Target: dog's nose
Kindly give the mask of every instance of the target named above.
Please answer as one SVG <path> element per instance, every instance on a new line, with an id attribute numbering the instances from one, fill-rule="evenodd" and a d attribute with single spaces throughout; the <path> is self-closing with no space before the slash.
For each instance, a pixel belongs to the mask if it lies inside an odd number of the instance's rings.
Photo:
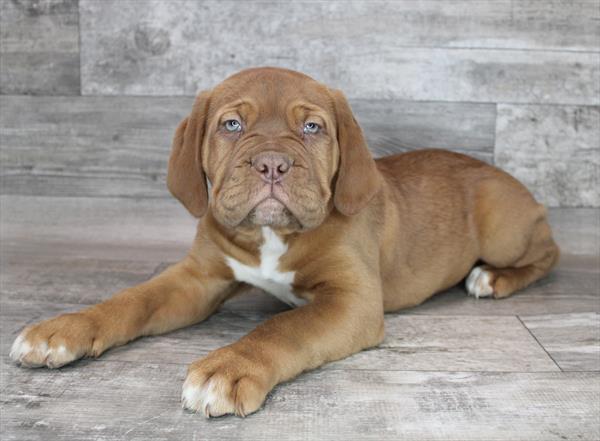
<path id="1" fill-rule="evenodd" d="M 287 155 L 276 152 L 263 152 L 256 156 L 251 162 L 253 168 L 259 173 L 263 180 L 270 182 L 278 182 L 282 180 L 284 176 L 290 169 L 294 162 Z"/>

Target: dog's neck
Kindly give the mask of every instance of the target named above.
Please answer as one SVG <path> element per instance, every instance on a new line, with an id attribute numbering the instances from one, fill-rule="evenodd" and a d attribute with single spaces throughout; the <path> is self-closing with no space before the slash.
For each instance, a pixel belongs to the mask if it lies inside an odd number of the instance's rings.
<path id="1" fill-rule="evenodd" d="M 238 281 L 247 283 L 260 288 L 276 297 L 291 306 L 298 306 L 307 302 L 305 300 L 293 294 L 292 289 L 295 273 L 292 271 L 284 271 L 281 269 L 280 260 L 288 251 L 288 247 L 276 233 L 270 227 L 261 227 L 262 242 L 259 248 L 258 262 L 257 266 L 245 264 L 230 256 L 225 256 L 225 261 L 232 271 L 235 279 Z"/>

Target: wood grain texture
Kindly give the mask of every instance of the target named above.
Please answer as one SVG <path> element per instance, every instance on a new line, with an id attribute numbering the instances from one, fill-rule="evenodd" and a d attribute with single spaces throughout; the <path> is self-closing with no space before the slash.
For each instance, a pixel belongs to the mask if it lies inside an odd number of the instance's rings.
<path id="1" fill-rule="evenodd" d="M 488 102 L 526 102 L 584 104 L 598 104 L 599 86 L 593 79 L 598 73 L 598 45 L 594 33 L 598 28 L 598 12 L 593 2 L 552 2 L 546 6 L 538 2 L 481 2 L 461 1 L 439 2 L 292 2 L 282 14 L 280 2 L 173 2 L 148 1 L 142 9 L 137 2 L 82 0 L 80 6 L 82 38 L 82 90 L 84 94 L 125 95 L 190 95 L 214 85 L 230 74 L 249 66 L 272 65 L 300 70 L 332 86 L 343 89 L 352 98 L 392 98 L 422 100 Z M 242 51 L 230 41 L 245 41 Z"/>
<path id="2" fill-rule="evenodd" d="M 412 316 L 397 314 L 387 314 L 385 320 L 386 338 L 379 347 L 353 355 L 343 360 L 325 365 L 323 369 L 362 369 L 405 370 L 519 372 L 550 372 L 560 370 L 516 317 Z M 235 312 L 223 311 L 213 315 L 203 323 L 162 336 L 141 339 L 133 343 L 110 351 L 102 356 L 102 360 L 128 361 L 144 363 L 190 363 L 208 352 L 233 343 L 272 315 L 257 311 Z M 41 303 L 20 303 L 4 302 L 2 308 L 3 334 L 16 337 L 19 330 L 34 317 L 38 320 L 52 317 L 57 314 L 58 303 L 54 303 L 50 314 L 43 306 L 48 301 L 44 299 Z M 72 305 L 64 305 L 59 312 L 72 312 L 77 309 Z M 9 349 L 8 345 L 2 348 L 4 355 Z"/>
<path id="3" fill-rule="evenodd" d="M 147 280 L 155 273 L 158 263 L 143 261 L 96 259 L 87 259 L 79 257 L 58 256 L 42 258 L 34 253 L 15 255 L 0 253 L 3 261 L 0 267 L 0 283 L 3 299 L 34 301 L 40 300 L 46 302 L 91 304 L 101 302 L 118 291 L 141 283 Z M 78 246 L 73 243 L 72 247 Z"/>
<path id="4" fill-rule="evenodd" d="M 130 283 L 136 283 L 183 257 L 192 243 L 197 223 L 176 200 L 170 199 L 70 198 L 15 196 L 0 196 L 0 242 L 0 259 L 5 271 L 1 273 L 4 295 L 12 299 L 37 300 L 42 293 L 47 301 L 87 304 L 98 301 Z M 462 285 L 437 295 L 410 312 L 416 314 L 465 315 L 524 315 L 600 311 L 600 259 L 597 246 L 598 229 L 594 227 L 600 212 L 596 209 L 550 209 L 553 231 L 564 254 L 556 270 L 518 295 L 499 301 L 484 299 L 477 300 L 467 296 Z M 267 312 L 281 311 L 284 306 L 267 295 L 254 291 L 233 299 L 223 307 L 231 311 L 261 310 Z"/>
<path id="5" fill-rule="evenodd" d="M 600 256 L 600 210 L 592 208 L 586 209 L 582 208 L 574 209 L 562 208 L 560 209 L 550 209 L 548 213 L 551 226 L 553 226 L 553 235 L 555 239 L 560 246 L 563 253 L 569 254 L 590 255 Z"/>
<path id="6" fill-rule="evenodd" d="M 0 153 L 2 192 L 8 194 L 89 196 L 167 197 L 168 193 L 165 184 L 166 167 L 174 129 L 189 112 L 194 100 L 190 97 L 32 97 L 11 96 L 3 98 L 3 111 L 0 115 Z M 470 154 L 488 162 L 492 162 L 495 131 L 495 106 L 487 104 L 441 103 L 420 103 L 380 100 L 353 100 L 352 105 L 375 155 L 379 156 L 427 147 L 445 148 Z"/>
<path id="7" fill-rule="evenodd" d="M 132 196 L 163 197 L 168 194 L 165 183 L 166 166 L 174 129 L 189 112 L 194 98 L 155 98 L 151 99 L 124 97 L 103 98 L 59 97 L 6 97 L 1 119 L 2 168 L 3 192 L 8 193 L 113 196 Z"/>
<path id="8" fill-rule="evenodd" d="M 0 64 L 0 94 L 17 94 L 74 95 L 80 93 L 79 56 L 79 21 L 78 0 L 52 0 L 48 1 L 30 0 L 0 0 L 0 56 L 3 60 Z"/>
<path id="9" fill-rule="evenodd" d="M 174 262 L 188 249 L 194 236 L 197 222 L 175 198 L 158 199 L 64 197 L 23 196 L 16 195 L 0 195 L 0 219 L 2 226 L 0 232 L 5 238 L 2 249 L 7 250 L 10 245 L 29 241 L 55 243 L 90 243 L 100 248 L 97 254 L 91 250 L 84 254 L 74 251 L 68 255 L 113 259 L 117 255 L 107 255 L 100 250 L 103 244 L 121 243 L 126 248 L 156 249 L 158 253 L 149 257 L 152 262 Z M 600 240 L 600 208 L 555 208 L 547 211 L 556 241 L 565 255 L 600 256 L 598 244 Z M 121 256 L 135 260 L 143 260 L 145 253 L 134 255 L 123 249 Z M 569 269 L 581 269 L 585 262 L 581 260 L 570 263 Z M 176 252 L 174 257 L 171 253 L 174 248 Z M 159 248 L 163 246 L 161 254 Z"/>
<path id="10" fill-rule="evenodd" d="M 245 419 L 225 417 L 209 421 L 181 410 L 179 398 L 188 363 L 235 340 L 287 306 L 260 290 L 250 289 L 227 302 L 206 322 L 161 336 L 140 339 L 109 351 L 97 360 L 84 360 L 58 370 L 18 369 L 8 358 L 9 346 L 23 326 L 101 301 L 120 289 L 140 283 L 184 256 L 192 241 L 197 223 L 166 191 L 164 177 L 173 129 L 190 110 L 194 93 L 245 67 L 267 64 L 298 69 L 346 92 L 375 156 L 427 147 L 448 148 L 496 164 L 519 177 L 546 205 L 600 206 L 600 82 L 600 8 L 597 0 L 435 0 L 359 1 L 19 0 L 0 0 L 0 423 L 2 440 L 253 440 L 372 440 L 551 441 L 600 439 L 600 209 L 549 209 L 555 238 L 563 250 L 560 264 L 550 275 L 506 300 L 472 299 L 459 285 L 412 309 L 385 315 L 386 338 L 379 347 L 336 361 L 275 388 L 260 412 Z M 31 97 L 14 95 L 80 95 L 94 96 Z"/>
<path id="11" fill-rule="evenodd" d="M 375 157 L 379 157 L 422 148 L 439 148 L 453 150 L 473 156 L 489 163 L 493 163 L 493 157 L 496 111 L 495 106 L 490 104 L 423 102 L 400 101 L 394 100 L 356 99 L 351 101 L 352 109 L 366 136 L 369 146 Z"/>
<path id="12" fill-rule="evenodd" d="M 526 316 L 520 317 L 523 322 L 563 371 L 600 371 L 600 314 L 589 312 L 591 313 Z"/>
<path id="13" fill-rule="evenodd" d="M 600 107 L 548 106 L 499 104 L 496 131 L 495 163 L 523 182 L 541 202 L 550 206 L 600 206 Z"/>
<path id="14" fill-rule="evenodd" d="M 595 373 L 460 373 L 363 370 L 359 371 L 316 371 L 304 374 L 294 381 L 279 386 L 269 396 L 263 409 L 245 419 L 228 417 L 207 421 L 203 417 L 183 411 L 179 402 L 180 390 L 185 374 L 185 365 L 170 364 L 88 361 L 60 370 L 22 370 L 3 361 L 2 410 L 0 414 L 4 440 L 50 440 L 63 439 L 94 440 L 173 440 L 190 439 L 239 440 L 306 439 L 333 440 L 371 440 L 424 439 L 428 440 L 545 441 L 572 439 L 592 441 L 599 437 L 597 403 L 600 398 L 599 375 Z"/>
<path id="15" fill-rule="evenodd" d="M 436 295 L 420 306 L 410 309 L 407 313 L 433 315 L 439 314 L 478 315 L 528 315 L 579 312 L 600 312 L 600 260 L 595 256 L 576 256 L 563 254 L 558 266 L 550 274 L 512 296 L 498 301 L 490 299 L 475 299 L 466 295 L 464 285 L 460 285 L 442 294 Z"/>
<path id="16" fill-rule="evenodd" d="M 3 298 L 28 302 L 37 301 L 80 304 L 85 305 L 102 301 L 119 290 L 145 281 L 167 265 L 150 262 L 146 254 L 157 255 L 156 248 L 139 246 L 131 251 L 128 245 L 102 247 L 100 253 L 94 244 L 73 242 L 59 246 L 52 243 L 37 243 L 25 242 L 21 252 L 14 252 L 12 248 L 3 253 L 0 278 Z M 579 264 L 595 266 L 595 270 L 583 271 L 570 269 L 563 264 L 546 278 L 511 297 L 500 301 L 477 299 L 467 296 L 463 284 L 436 295 L 421 305 L 406 312 L 416 315 L 482 316 L 499 316 L 593 312 L 600 312 L 600 279 L 598 259 L 586 258 L 578 259 Z M 237 313 L 255 311 L 270 314 L 286 310 L 286 305 L 260 290 L 248 289 L 224 304 L 222 310 Z M 141 260 L 123 260 L 109 259 L 108 254 L 119 257 L 124 255 Z M 67 256 L 61 256 L 63 248 L 72 251 Z M 104 256 L 88 258 L 90 254 L 104 254 Z M 563 260 L 572 257 L 567 255 Z"/>
<path id="17" fill-rule="evenodd" d="M 433 371 L 499 371 L 506 372 L 557 371 L 558 367 L 533 340 L 525 328 L 517 325 L 518 321 L 515 317 L 443 316 L 415 316 L 401 314 L 387 314 L 385 320 L 386 336 L 384 342 L 375 349 L 361 352 L 343 360 L 332 363 L 325 367 L 353 369 L 368 366 L 375 369 Z"/>
<path id="18" fill-rule="evenodd" d="M 552 276 L 505 301 L 468 298 L 460 287 L 440 295 L 416 308 L 385 316 L 387 335 L 381 346 L 335 362 L 275 388 L 260 412 L 243 420 L 229 417 L 209 421 L 181 410 L 179 398 L 187 364 L 211 351 L 234 341 L 286 306 L 256 289 L 231 300 L 206 322 L 161 336 L 140 339 L 122 347 L 112 349 L 96 360 L 84 360 L 56 371 L 19 369 L 7 358 L 10 345 L 23 326 L 99 301 L 120 287 L 136 283 L 167 266 L 159 258 L 174 261 L 187 250 L 196 224 L 174 200 L 150 199 L 2 196 L 0 200 L 0 391 L 0 419 L 3 440 L 90 440 L 273 439 L 385 439 L 528 440 L 596 440 L 599 435 L 600 374 L 593 357 L 599 350 L 597 319 L 600 311 L 600 260 L 586 244 L 581 254 L 567 254 Z M 572 249 L 595 235 L 592 223 L 599 210 L 550 210 L 558 239 L 569 242 Z M 563 369 L 594 372 L 559 372 Z"/>
<path id="19" fill-rule="evenodd" d="M 173 199 L 82 198 L 68 198 L 13 196 L 0 196 L 0 216 L 2 245 L 0 251 L 6 255 L 44 257 L 52 260 L 57 256 L 95 259 L 148 261 L 157 264 L 163 261 L 174 262 L 184 257 L 191 245 L 196 231 L 197 220 L 190 215 L 180 203 Z"/>

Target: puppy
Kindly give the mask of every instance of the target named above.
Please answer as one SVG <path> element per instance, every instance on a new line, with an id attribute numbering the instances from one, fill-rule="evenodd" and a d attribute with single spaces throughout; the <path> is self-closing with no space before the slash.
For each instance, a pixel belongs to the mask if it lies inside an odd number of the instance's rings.
<path id="1" fill-rule="evenodd" d="M 197 234 L 187 257 L 150 281 L 123 291 L 103 303 L 25 328 L 12 345 L 11 357 L 25 367 L 59 367 L 85 356 L 98 356 L 106 350 L 139 337 L 164 333 L 205 320 L 245 282 L 261 288 L 294 307 L 269 319 L 240 340 L 192 363 L 183 387 L 183 407 L 211 416 L 230 414 L 244 416 L 258 410 L 271 388 L 305 371 L 380 343 L 384 336 L 384 313 L 413 306 L 465 279 L 469 296 L 504 298 L 550 272 L 560 253 L 552 238 L 545 211 L 522 184 L 499 169 L 463 155 L 440 150 L 422 150 L 374 160 L 344 95 L 302 74 L 278 68 L 256 68 L 233 75 L 213 89 L 199 94 L 189 116 L 176 128 L 166 181 L 171 192 L 199 221 Z M 206 180 L 212 184 L 210 199 Z"/>

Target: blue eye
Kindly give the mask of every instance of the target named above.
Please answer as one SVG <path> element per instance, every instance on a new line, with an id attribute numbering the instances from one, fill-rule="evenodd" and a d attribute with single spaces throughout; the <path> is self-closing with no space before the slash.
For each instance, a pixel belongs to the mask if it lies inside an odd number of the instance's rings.
<path id="1" fill-rule="evenodd" d="M 230 120 L 225 121 L 224 126 L 227 131 L 232 132 L 237 132 L 241 131 L 241 124 L 238 120 L 232 119 Z"/>
<path id="2" fill-rule="evenodd" d="M 308 122 L 304 124 L 303 132 L 306 134 L 315 134 L 319 131 L 321 127 L 317 124 L 313 122 Z"/>

